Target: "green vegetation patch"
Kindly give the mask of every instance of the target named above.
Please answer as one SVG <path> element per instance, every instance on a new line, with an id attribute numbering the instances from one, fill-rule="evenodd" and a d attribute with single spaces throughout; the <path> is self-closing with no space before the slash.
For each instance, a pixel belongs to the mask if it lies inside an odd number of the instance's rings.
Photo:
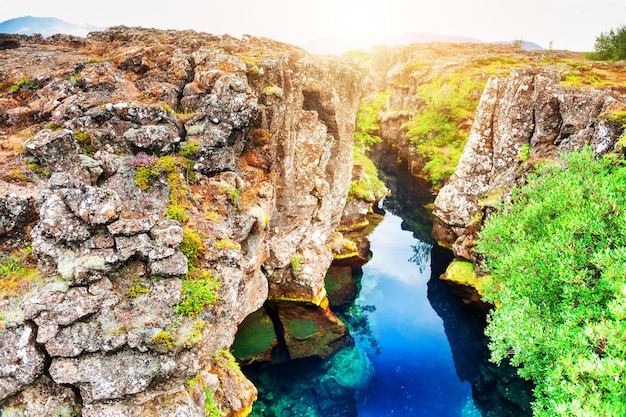
<path id="1" fill-rule="evenodd" d="M 356 198 L 364 200 L 372 203 L 381 199 L 389 192 L 382 180 L 380 180 L 377 169 L 373 162 L 367 157 L 362 149 L 355 147 L 353 156 L 354 160 L 354 165 L 363 167 L 363 172 L 358 181 L 351 181 L 348 197 L 348 200 Z"/>
<path id="2" fill-rule="evenodd" d="M 219 301 L 219 295 L 220 281 L 213 272 L 205 270 L 198 270 L 194 268 L 190 273 L 185 276 L 182 282 L 182 291 L 183 297 L 179 304 L 175 306 L 174 311 L 189 317 L 195 317 L 202 313 L 207 308 L 211 306 Z"/>
<path id="3" fill-rule="evenodd" d="M 183 239 L 179 248 L 187 258 L 189 271 L 183 278 L 182 283 L 182 300 L 174 307 L 174 311 L 189 317 L 195 317 L 199 315 L 207 308 L 213 305 L 219 301 L 219 291 L 221 284 L 218 278 L 213 271 L 200 268 L 200 258 L 205 248 L 204 237 L 196 230 L 189 227 L 183 228 Z"/>
<path id="4" fill-rule="evenodd" d="M 40 282 L 43 278 L 36 268 L 36 261 L 32 253 L 32 246 L 27 247 L 10 254 L 0 256 L 0 297 L 5 297 L 9 298 L 22 296 L 30 291 L 36 283 Z"/>
<path id="5" fill-rule="evenodd" d="M 354 135 L 355 141 L 354 146 L 362 150 L 369 150 L 370 146 L 381 141 L 380 134 L 380 126 L 378 123 L 378 116 L 386 102 L 391 92 L 388 90 L 383 93 L 379 93 L 362 101 L 356 116 L 356 130 Z"/>
<path id="6" fill-rule="evenodd" d="M 37 87 L 37 84 L 30 80 L 27 76 L 23 76 L 9 87 L 9 92 L 12 93 L 16 93 L 21 90 L 24 89 L 33 89 Z"/>
<path id="7" fill-rule="evenodd" d="M 436 80 L 420 87 L 418 96 L 422 103 L 422 110 L 403 126 L 406 138 L 415 145 L 417 152 L 425 162 L 423 170 L 426 176 L 436 189 L 441 188 L 447 179 L 453 174 L 468 137 L 470 124 L 463 123 L 471 120 L 479 103 L 480 93 L 484 86 L 480 85 L 468 78 L 450 78 Z"/>
<path id="8" fill-rule="evenodd" d="M 492 274 L 492 281 L 484 287 L 484 298 L 498 306 L 491 314 L 486 331 L 491 340 L 492 359 L 496 362 L 509 358 L 521 376 L 534 381 L 536 400 L 533 404 L 534 415 L 539 417 L 556 416 L 622 416 L 626 410 L 626 246 L 626 167 L 623 160 L 612 157 L 597 158 L 587 147 L 582 152 L 565 155 L 566 169 L 555 164 L 543 166 L 528 176 L 523 187 L 514 191 L 511 204 L 489 218 L 479 236 L 477 252 L 485 256 L 484 268 Z"/>
<path id="9" fill-rule="evenodd" d="M 450 264 L 446 270 L 444 276 L 446 280 L 458 283 L 463 285 L 470 286 L 476 288 L 476 286 L 478 279 L 477 275 L 475 271 L 473 263 L 466 261 L 455 259 Z"/>
<path id="10" fill-rule="evenodd" d="M 153 182 L 164 173 L 167 177 L 167 181 L 170 188 L 169 204 L 165 214 L 168 218 L 182 222 L 185 222 L 190 218 L 186 212 L 189 206 L 185 200 L 189 192 L 187 182 L 192 183 L 196 182 L 195 172 L 193 170 L 193 162 L 185 157 L 167 155 L 159 158 L 143 153 L 138 153 L 130 165 L 136 168 L 135 183 L 139 188 L 145 191 L 150 191 Z"/>

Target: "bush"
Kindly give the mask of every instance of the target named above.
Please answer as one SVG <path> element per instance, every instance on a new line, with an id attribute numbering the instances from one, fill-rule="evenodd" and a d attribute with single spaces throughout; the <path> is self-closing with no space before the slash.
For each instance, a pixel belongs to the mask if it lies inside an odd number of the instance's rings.
<path id="1" fill-rule="evenodd" d="M 174 311 L 189 317 L 195 317 L 202 313 L 204 309 L 218 302 L 219 298 L 218 292 L 220 287 L 220 282 L 216 276 L 210 271 L 202 271 L 198 270 L 187 275 L 182 281 L 182 289 L 183 297 L 179 304 L 175 306 Z"/>
<path id="2" fill-rule="evenodd" d="M 592 59 L 613 61 L 626 59 L 626 26 L 622 26 L 614 30 L 612 29 L 607 32 L 602 33 L 596 37 L 593 53 L 588 54 L 588 58 Z"/>
<path id="3" fill-rule="evenodd" d="M 417 153 L 425 160 L 424 173 L 435 188 L 440 188 L 455 170 L 459 159 L 468 137 L 468 130 L 461 127 L 462 123 L 473 116 L 478 105 L 480 94 L 474 93 L 482 87 L 467 78 L 462 80 L 444 80 L 440 79 L 421 86 L 418 95 L 423 104 L 422 110 L 403 126 L 406 138 L 416 146 Z"/>
<path id="4" fill-rule="evenodd" d="M 565 157 L 567 169 L 557 165 L 546 166 L 528 177 L 524 186 L 513 193 L 512 203 L 488 219 L 479 236 L 477 252 L 485 256 L 484 268 L 492 274 L 492 280 L 483 288 L 485 299 L 496 305 L 486 329 L 494 362 L 510 357 L 512 365 L 519 366 L 519 375 L 534 380 L 536 400 L 533 405 L 534 416 L 626 416 L 626 236 L 626 166 L 614 157 L 595 158 L 591 150 L 587 148 L 579 153 L 573 153 Z"/>
<path id="5" fill-rule="evenodd" d="M 390 94 L 390 90 L 362 100 L 359 110 L 356 116 L 355 147 L 361 150 L 365 151 L 369 150 L 370 146 L 381 141 L 380 136 L 380 128 L 377 119 L 380 112 Z"/>

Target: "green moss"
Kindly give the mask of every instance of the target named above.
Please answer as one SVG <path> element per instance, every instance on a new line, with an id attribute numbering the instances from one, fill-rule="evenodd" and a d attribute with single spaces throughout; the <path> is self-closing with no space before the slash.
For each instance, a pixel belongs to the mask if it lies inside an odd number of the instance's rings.
<path id="1" fill-rule="evenodd" d="M 167 103 L 163 101 L 160 101 L 159 103 L 162 108 L 169 113 L 172 113 L 173 115 L 174 111 L 173 108 Z"/>
<path id="2" fill-rule="evenodd" d="M 200 150 L 200 146 L 199 142 L 185 142 L 183 147 L 183 144 L 181 144 L 181 150 L 179 151 L 179 155 L 184 157 L 188 157 L 196 155 L 199 151 Z"/>
<path id="3" fill-rule="evenodd" d="M 626 129 L 626 110 L 619 110 L 621 111 L 607 112 L 602 115 L 601 116 L 601 120 L 608 122 L 619 124 L 620 124 L 622 128 Z"/>
<path id="4" fill-rule="evenodd" d="M 241 250 L 241 245 L 238 243 L 231 240 L 227 238 L 221 238 L 216 241 L 216 248 L 219 250 Z"/>
<path id="5" fill-rule="evenodd" d="M 253 362 L 265 357 L 269 358 L 272 349 L 278 343 L 274 329 L 274 324 L 263 308 L 247 316 L 239 327 L 232 348 L 232 352 L 235 357 L 248 363 Z"/>
<path id="6" fill-rule="evenodd" d="M 144 282 L 138 277 L 131 277 L 131 285 L 125 292 L 125 296 L 129 298 L 136 298 L 140 296 L 145 294 L 149 294 L 150 292 Z"/>
<path id="7" fill-rule="evenodd" d="M 173 349 L 173 342 L 172 337 L 170 333 L 165 331 L 160 331 L 150 340 L 150 344 L 152 345 L 154 349 L 158 351 L 163 352 Z"/>
<path id="8" fill-rule="evenodd" d="M 302 255 L 297 253 L 291 258 L 290 263 L 291 271 L 294 276 L 296 276 L 300 274 L 302 270 Z"/>
<path id="9" fill-rule="evenodd" d="M 262 94 L 268 96 L 274 96 L 278 98 L 282 98 L 284 93 L 283 92 L 282 88 L 279 87 L 275 85 L 265 87 L 262 91 Z"/>
<path id="10" fill-rule="evenodd" d="M 210 271 L 194 271 L 186 276 L 182 282 L 182 291 L 183 297 L 179 303 L 174 307 L 174 311 L 189 317 L 195 317 L 201 314 L 207 308 L 219 301 L 219 297 L 218 293 L 220 286 L 220 282 L 216 276 Z"/>
<path id="11" fill-rule="evenodd" d="M 131 165 L 136 166 L 135 183 L 141 190 L 149 191 L 154 180 L 163 174 L 166 174 L 168 185 L 170 189 L 169 204 L 165 214 L 169 218 L 182 222 L 186 222 L 189 218 L 185 211 L 190 207 L 186 202 L 188 191 L 188 187 L 184 180 L 192 183 L 196 181 L 193 165 L 192 161 L 184 157 L 167 155 L 159 158 L 148 156 L 144 154 L 138 154 L 135 161 Z"/>
<path id="12" fill-rule="evenodd" d="M 190 266 L 195 266 L 198 259 L 200 255 L 205 249 L 204 243 L 204 239 L 197 230 L 186 226 L 183 230 L 183 239 L 180 246 L 180 249 L 187 258 Z"/>
<path id="13" fill-rule="evenodd" d="M 377 169 L 373 162 L 366 156 L 363 150 L 355 147 L 354 150 L 354 166 L 358 165 L 363 167 L 363 173 L 358 181 L 351 181 L 348 197 L 348 201 L 355 198 L 367 201 L 372 203 L 378 201 L 384 197 L 388 192 L 384 182 L 380 180 Z"/>
<path id="14" fill-rule="evenodd" d="M 94 152 L 91 141 L 91 138 L 87 132 L 74 131 L 73 136 L 75 140 L 79 145 L 85 154 L 89 156 L 93 156 Z"/>
<path id="15" fill-rule="evenodd" d="M 315 321 L 297 318 L 293 318 L 283 319 L 282 322 L 286 332 L 292 337 L 299 339 L 306 339 L 316 334 L 319 330 L 319 326 Z"/>
<path id="16" fill-rule="evenodd" d="M 189 221 L 189 216 L 186 211 L 188 206 L 174 205 L 169 205 L 164 213 L 166 217 L 172 220 L 178 221 L 182 223 Z"/>
<path id="17" fill-rule="evenodd" d="M 529 160 L 530 158 L 530 143 L 526 143 L 521 147 L 517 157 L 520 161 L 525 162 Z"/>
<path id="18" fill-rule="evenodd" d="M 234 371 L 240 371 L 240 366 L 236 359 L 233 355 L 230 350 L 226 349 L 219 350 L 214 356 L 213 360 L 224 365 L 228 368 Z"/>
<path id="19" fill-rule="evenodd" d="M 472 262 L 455 259 L 450 264 L 442 276 L 442 279 L 459 284 L 475 288 L 481 294 L 482 286 L 481 278 L 476 275 L 474 266 Z"/>
<path id="20" fill-rule="evenodd" d="M 498 208 L 502 201 L 505 190 L 503 188 L 499 188 L 491 191 L 488 195 L 484 196 L 477 202 L 480 207 L 487 207 Z"/>

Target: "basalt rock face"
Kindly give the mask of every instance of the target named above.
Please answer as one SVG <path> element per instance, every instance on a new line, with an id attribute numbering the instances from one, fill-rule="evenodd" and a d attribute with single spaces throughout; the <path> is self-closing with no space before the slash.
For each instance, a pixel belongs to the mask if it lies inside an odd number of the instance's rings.
<path id="1" fill-rule="evenodd" d="M 608 89 L 575 88 L 562 86 L 554 73 L 543 69 L 529 68 L 515 71 L 508 78 L 490 78 L 484 91 L 469 138 L 455 173 L 442 189 L 435 200 L 433 237 L 443 245 L 451 247 L 456 257 L 476 260 L 472 248 L 483 218 L 494 204 L 507 199 L 513 187 L 519 183 L 525 173 L 539 163 L 558 159 L 560 153 L 580 149 L 587 144 L 600 156 L 614 149 L 617 141 L 623 133 L 623 126 L 605 120 L 602 116 L 608 112 L 623 111 L 626 107 L 626 96 L 622 93 Z M 522 147 L 528 147 L 528 153 L 525 157 L 522 151 Z"/>
<path id="2" fill-rule="evenodd" d="M 353 128 L 366 73 L 352 61 L 307 55 L 303 50 L 264 39 L 219 37 L 200 33 L 117 27 L 86 37 L 20 38 L 19 47 L 0 51 L 0 194 L 0 240 L 4 266 L 23 255 L 8 255 L 11 249 L 30 244 L 39 271 L 25 284 L 7 290 L 13 272 L 0 276 L 0 409 L 36 415 L 130 416 L 171 414 L 185 416 L 204 416 L 207 394 L 229 415 L 244 415 L 257 392 L 239 371 L 230 368 L 224 349 L 230 348 L 239 324 L 268 300 L 281 305 L 278 317 L 292 323 L 309 311 L 318 323 L 326 322 L 336 339 L 345 339 L 346 330 L 327 307 L 323 278 L 333 258 L 328 243 L 341 218 L 351 178 Z M 300 347 L 299 327 L 288 332 L 295 357 L 311 355 Z"/>
<path id="3" fill-rule="evenodd" d="M 382 158 L 390 146 L 397 154 L 396 158 L 386 161 L 382 159 L 377 160 L 379 168 L 393 170 L 392 166 L 397 158 L 401 159 L 410 173 L 415 176 L 423 176 L 422 170 L 426 161 L 417 151 L 416 146 L 407 139 L 405 125 L 424 109 L 425 103 L 419 96 L 420 90 L 424 85 L 438 81 L 446 82 L 456 79 L 472 80 L 479 84 L 484 83 L 493 69 L 484 67 L 487 62 L 496 62 L 505 55 L 510 62 L 536 62 L 544 58 L 540 53 L 530 52 L 504 45 L 472 44 L 423 43 L 407 46 L 397 46 L 393 47 L 377 46 L 373 49 L 371 71 L 379 91 L 388 91 L 389 95 L 379 119 L 381 137 L 386 143 L 374 147 L 374 154 Z M 470 115 L 459 128 L 466 130 L 471 126 L 472 119 Z M 506 70 L 507 62 L 502 62 L 499 71 Z M 557 52 L 558 56 L 567 57 L 567 52 Z M 478 90 L 475 99 L 479 98 L 480 92 Z M 394 183 L 390 182 L 390 187 L 394 188 Z"/>

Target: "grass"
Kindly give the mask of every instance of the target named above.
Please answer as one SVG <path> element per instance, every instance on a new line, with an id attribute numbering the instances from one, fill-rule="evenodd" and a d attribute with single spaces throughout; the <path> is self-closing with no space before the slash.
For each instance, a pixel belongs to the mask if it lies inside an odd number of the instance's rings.
<path id="1" fill-rule="evenodd" d="M 38 271 L 36 267 L 36 260 L 33 255 L 31 245 L 20 250 L 0 256 L 0 297 L 5 298 L 12 298 L 22 296 L 30 291 L 37 282 L 44 278 Z"/>

